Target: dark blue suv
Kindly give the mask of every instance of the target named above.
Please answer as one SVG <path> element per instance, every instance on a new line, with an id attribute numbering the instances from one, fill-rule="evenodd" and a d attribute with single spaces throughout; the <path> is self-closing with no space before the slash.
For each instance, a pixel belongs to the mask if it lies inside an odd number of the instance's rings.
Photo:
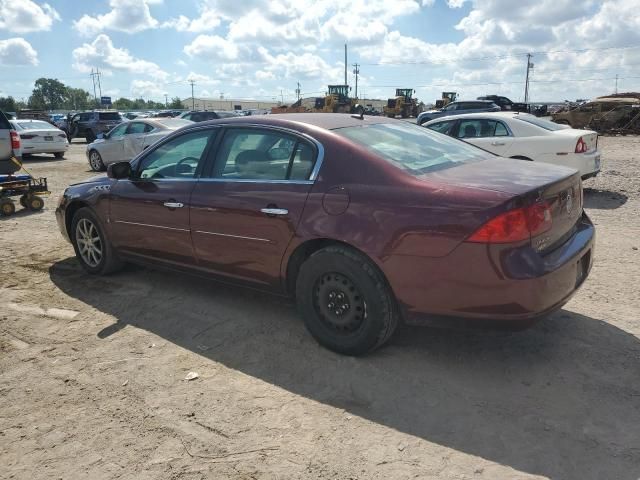
<path id="1" fill-rule="evenodd" d="M 417 118 L 417 124 L 421 125 L 426 122 L 440 117 L 460 114 L 501 111 L 500 107 L 491 101 L 477 100 L 470 101 L 458 101 L 450 103 L 441 109 L 430 110 L 420 113 Z"/>

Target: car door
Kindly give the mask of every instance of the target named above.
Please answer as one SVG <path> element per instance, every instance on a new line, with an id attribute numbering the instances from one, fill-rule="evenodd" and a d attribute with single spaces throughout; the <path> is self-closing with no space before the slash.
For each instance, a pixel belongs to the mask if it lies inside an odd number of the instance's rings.
<path id="1" fill-rule="evenodd" d="M 200 180 L 194 190 L 191 203 L 191 226 L 195 254 L 199 265 L 206 269 L 229 277 L 257 282 L 275 290 L 280 288 L 280 267 L 284 253 L 296 230 L 314 178 L 313 171 L 320 149 L 319 145 L 293 132 L 270 128 L 248 127 L 228 127 L 220 141 L 212 168 L 207 177 Z"/>
<path id="2" fill-rule="evenodd" d="M 10 132 L 13 128 L 2 112 L 0 112 L 0 160 L 7 160 L 11 158 L 13 154 L 13 150 L 11 136 Z"/>
<path id="3" fill-rule="evenodd" d="M 116 162 L 125 160 L 124 147 L 124 141 L 125 135 L 128 125 L 124 123 L 119 125 L 110 131 L 99 148 L 102 159 L 105 165 Z"/>
<path id="4" fill-rule="evenodd" d="M 132 121 L 127 124 L 127 129 L 124 138 L 124 159 L 132 159 L 143 150 L 145 143 L 145 137 L 155 128 L 145 122 L 137 121 Z"/>
<path id="5" fill-rule="evenodd" d="M 182 265 L 193 265 L 194 261 L 189 218 L 191 194 L 204 165 L 210 144 L 215 136 L 215 128 L 203 128 L 188 131 L 158 145 L 134 162 L 132 178 L 123 180 L 118 180 L 110 191 L 110 212 L 111 238 L 114 246 L 122 252 Z"/>
<path id="6" fill-rule="evenodd" d="M 484 149 L 501 156 L 507 156 L 512 146 L 514 138 L 507 126 L 503 122 L 492 119 L 472 118 L 474 119 L 461 119 L 458 125 L 455 136 L 460 139 Z"/>

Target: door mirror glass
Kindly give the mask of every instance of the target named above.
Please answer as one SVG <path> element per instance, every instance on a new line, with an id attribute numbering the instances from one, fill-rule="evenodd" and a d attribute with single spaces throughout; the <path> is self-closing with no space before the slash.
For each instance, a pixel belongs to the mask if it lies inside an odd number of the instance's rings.
<path id="1" fill-rule="evenodd" d="M 123 179 L 130 178 L 132 171 L 131 164 L 128 162 L 117 162 L 109 165 L 107 169 L 107 173 L 109 178 L 118 179 Z"/>
<path id="2" fill-rule="evenodd" d="M 108 138 L 108 134 L 100 133 L 95 137 L 98 139 Z"/>

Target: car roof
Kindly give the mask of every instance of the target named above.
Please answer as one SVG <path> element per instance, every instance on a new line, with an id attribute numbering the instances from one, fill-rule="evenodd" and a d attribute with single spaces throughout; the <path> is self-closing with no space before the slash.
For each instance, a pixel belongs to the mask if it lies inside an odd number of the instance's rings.
<path id="1" fill-rule="evenodd" d="M 512 118 L 516 117 L 520 115 L 530 115 L 525 113 L 503 111 L 498 112 L 489 112 L 469 113 L 465 114 L 451 115 L 443 117 L 439 117 L 435 119 L 425 123 L 425 125 L 437 123 L 442 121 L 464 119 L 485 118 L 489 118 L 499 120 L 503 120 Z"/>
<path id="2" fill-rule="evenodd" d="M 486 100 L 476 99 L 473 99 L 469 100 L 457 100 L 454 102 L 450 102 L 450 104 L 453 103 L 465 103 L 469 102 L 480 103 L 492 104 L 494 103 L 493 100 Z"/>
<path id="3" fill-rule="evenodd" d="M 232 117 L 215 120 L 211 120 L 194 124 L 194 126 L 225 124 L 246 124 L 288 127 L 313 126 L 321 129 L 330 130 L 354 126 L 361 126 L 367 124 L 375 124 L 401 122 L 401 120 L 397 120 L 385 117 L 369 116 L 364 116 L 362 120 L 359 116 L 341 113 L 291 113 L 287 114 L 275 114 L 260 116 L 246 116 Z"/>

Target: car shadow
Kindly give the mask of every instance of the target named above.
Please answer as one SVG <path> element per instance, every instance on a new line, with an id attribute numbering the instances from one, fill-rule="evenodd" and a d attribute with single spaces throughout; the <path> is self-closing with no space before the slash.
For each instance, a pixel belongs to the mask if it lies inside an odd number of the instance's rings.
<path id="1" fill-rule="evenodd" d="M 594 188 L 583 188 L 584 198 L 584 207 L 592 209 L 615 209 L 620 207 L 626 203 L 628 198 L 628 196 L 614 191 L 594 189 Z"/>
<path id="2" fill-rule="evenodd" d="M 287 390 L 410 435 L 526 472 L 556 479 L 598 479 L 637 480 L 640 473 L 640 342 L 636 337 L 602 320 L 563 310 L 523 332 L 459 331 L 402 327 L 388 346 L 364 358 L 342 357 L 318 346 L 306 331 L 289 301 L 182 275 L 169 275 L 139 267 L 130 267 L 112 277 L 88 277 L 73 257 L 50 266 L 50 278 L 64 293 L 116 318 L 117 322 L 94 334 L 103 339 L 111 335 L 126 335 L 128 326 L 144 329 L 201 356 Z"/>
<path id="3" fill-rule="evenodd" d="M 66 156 L 60 159 L 56 158 L 52 155 L 44 154 L 29 154 L 28 158 L 22 157 L 21 161 L 24 165 L 32 162 L 40 162 L 44 161 L 51 162 L 58 162 L 67 160 Z"/>
<path id="4" fill-rule="evenodd" d="M 30 216 L 35 215 L 39 215 L 45 213 L 45 209 L 36 211 L 21 207 L 16 201 L 16 212 L 9 216 L 4 216 L 0 215 L 0 221 L 7 221 L 12 220 L 18 218 Z"/>

